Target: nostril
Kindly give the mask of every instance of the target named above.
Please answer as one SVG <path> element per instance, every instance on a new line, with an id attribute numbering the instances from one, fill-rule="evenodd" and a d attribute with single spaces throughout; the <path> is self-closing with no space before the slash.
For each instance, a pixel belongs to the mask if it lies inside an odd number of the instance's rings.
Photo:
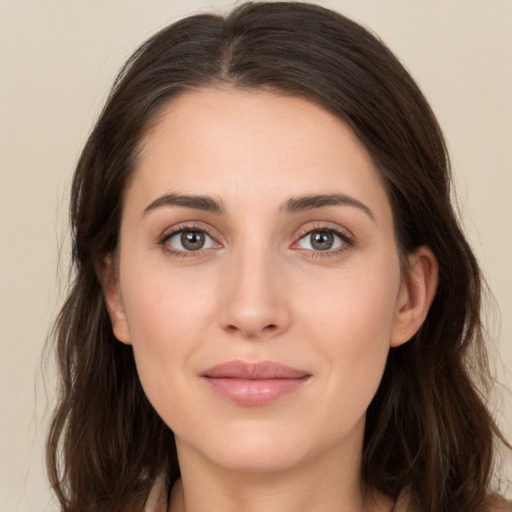
<path id="1" fill-rule="evenodd" d="M 279 329 L 277 324 L 269 324 L 260 329 L 254 328 L 255 329 L 249 328 L 244 329 L 234 324 L 230 324 L 226 326 L 226 330 L 233 333 L 240 332 L 244 332 L 248 336 L 253 337 L 259 335 L 256 333 L 269 332 L 273 332 Z"/>

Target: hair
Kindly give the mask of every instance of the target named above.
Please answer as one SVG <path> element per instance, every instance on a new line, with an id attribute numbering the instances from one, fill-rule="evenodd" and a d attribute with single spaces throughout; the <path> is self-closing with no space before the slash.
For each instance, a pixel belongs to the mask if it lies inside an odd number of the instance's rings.
<path id="1" fill-rule="evenodd" d="M 71 190 L 72 260 L 73 276 L 69 294 L 54 327 L 60 378 L 60 394 L 47 442 L 47 462 L 50 480 L 64 512 L 139 512 L 157 475 L 166 470 L 170 486 L 180 476 L 173 434 L 148 402 L 137 376 L 132 349 L 114 338 L 97 271 L 102 259 L 116 251 L 125 189 L 136 167 L 141 141 L 170 99 L 201 87 L 226 87 L 275 91 L 311 100 L 349 125 L 370 154 L 386 188 L 394 216 L 397 245 L 402 257 L 423 244 L 431 248 L 439 263 L 438 291 L 423 326 L 408 343 L 390 351 L 381 385 L 367 412 L 362 464 L 362 482 L 392 498 L 408 487 L 421 512 L 479 512 L 486 511 L 496 439 L 504 440 L 484 403 L 490 380 L 481 321 L 482 278 L 479 267 L 459 225 L 451 203 L 450 166 L 444 139 L 430 106 L 412 78 L 386 46 L 370 32 L 344 16 L 317 5 L 289 2 L 250 2 L 236 8 L 225 16 L 205 14 L 190 16 L 167 27 L 146 41 L 125 64 L 79 159 Z"/>

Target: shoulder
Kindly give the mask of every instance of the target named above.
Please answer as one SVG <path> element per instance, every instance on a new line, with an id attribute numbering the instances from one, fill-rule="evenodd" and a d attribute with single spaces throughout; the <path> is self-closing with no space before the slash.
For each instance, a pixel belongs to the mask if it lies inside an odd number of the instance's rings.
<path id="1" fill-rule="evenodd" d="M 489 499 L 488 508 L 489 512 L 512 512 L 512 502 L 504 499 L 504 498 L 498 496 L 494 496 Z"/>
<path id="2" fill-rule="evenodd" d="M 409 490 L 406 487 L 400 494 L 394 506 L 390 512 L 415 512 L 418 508 Z M 493 495 L 489 497 L 486 509 L 487 512 L 512 512 L 512 502 L 505 499 L 498 495 Z"/>
<path id="3" fill-rule="evenodd" d="M 400 492 L 395 504 L 390 512 L 412 512 L 415 508 L 413 504 L 413 500 L 412 500 L 410 491 L 407 487 Z"/>
<path id="4" fill-rule="evenodd" d="M 144 507 L 144 512 L 166 512 L 167 508 L 167 479 L 165 473 L 161 473 L 156 479 L 150 492 L 148 498 Z"/>

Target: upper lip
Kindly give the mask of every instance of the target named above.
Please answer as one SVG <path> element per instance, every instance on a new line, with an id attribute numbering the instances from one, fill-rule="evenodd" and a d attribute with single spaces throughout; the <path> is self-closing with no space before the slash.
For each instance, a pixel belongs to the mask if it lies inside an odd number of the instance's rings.
<path id="1" fill-rule="evenodd" d="M 252 380 L 281 379 L 299 379 L 311 376 L 308 372 L 279 363 L 270 361 L 252 362 L 247 362 L 239 360 L 234 360 L 222 363 L 212 367 L 202 372 L 202 376 L 212 378 L 234 378 Z"/>

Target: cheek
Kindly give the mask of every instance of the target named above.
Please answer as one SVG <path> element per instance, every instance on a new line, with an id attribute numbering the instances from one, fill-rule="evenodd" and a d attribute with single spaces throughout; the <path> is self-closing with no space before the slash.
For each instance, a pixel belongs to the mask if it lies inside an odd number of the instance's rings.
<path id="1" fill-rule="evenodd" d="M 138 374 L 146 394 L 157 410 L 165 418 L 180 402 L 173 390 L 182 389 L 187 378 L 192 377 L 186 372 L 193 368 L 190 362 L 194 354 L 207 334 L 208 325 L 214 317 L 215 297 L 215 285 L 203 276 L 174 275 L 169 269 L 152 266 L 135 275 L 126 275 L 123 281 L 124 302 Z"/>
<path id="2" fill-rule="evenodd" d="M 333 400 L 327 407 L 335 407 L 344 414 L 351 410 L 354 419 L 363 414 L 373 397 L 380 383 L 389 351 L 400 276 L 398 265 L 390 265 L 387 271 L 379 272 L 378 267 L 372 272 L 350 274 L 352 277 L 340 276 L 338 280 L 332 281 L 319 292 L 317 287 L 315 293 L 309 295 L 309 300 L 305 302 L 301 314 L 303 330 L 307 332 L 307 338 L 315 341 L 316 349 L 320 352 L 327 370 L 323 373 L 329 377 L 326 385 Z"/>
<path id="3" fill-rule="evenodd" d="M 126 269 L 139 269 L 136 275 L 127 271 L 125 276 L 121 276 L 123 298 L 130 331 L 134 346 L 140 345 L 152 350 L 164 350 L 189 341 L 200 333 L 206 319 L 210 316 L 215 305 L 216 288 L 214 277 L 211 273 L 198 271 L 192 267 L 188 269 L 175 269 L 166 261 L 155 261 L 150 259 L 141 265 L 127 261 Z"/>
<path id="4" fill-rule="evenodd" d="M 317 331 L 325 331 L 325 339 L 333 340 L 335 345 L 339 345 L 335 340 L 339 341 L 341 345 L 356 351 L 384 344 L 389 348 L 390 335 L 395 315 L 396 303 L 400 282 L 400 274 L 398 265 L 387 265 L 383 262 L 379 265 L 374 263 L 373 268 L 360 271 L 349 269 L 343 273 L 310 283 L 305 282 L 296 295 L 304 297 L 300 315 L 310 327 L 312 336 Z"/>

